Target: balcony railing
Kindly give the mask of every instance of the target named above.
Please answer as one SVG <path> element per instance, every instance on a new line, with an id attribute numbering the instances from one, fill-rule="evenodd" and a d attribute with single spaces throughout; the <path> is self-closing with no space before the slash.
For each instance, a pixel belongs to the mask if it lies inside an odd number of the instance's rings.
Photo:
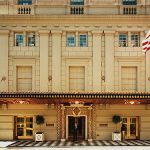
<path id="1" fill-rule="evenodd" d="M 84 14 L 84 7 L 82 6 L 72 6 L 70 9 L 70 14 Z"/>
<path id="2" fill-rule="evenodd" d="M 134 7 L 130 6 L 132 7 L 124 7 L 123 10 L 123 14 L 128 15 L 133 15 L 137 14 L 137 9 L 138 8 Z"/>
<path id="3" fill-rule="evenodd" d="M 17 14 L 31 14 L 31 7 L 27 5 L 28 6 L 21 5 L 23 6 L 19 6 L 17 9 Z"/>

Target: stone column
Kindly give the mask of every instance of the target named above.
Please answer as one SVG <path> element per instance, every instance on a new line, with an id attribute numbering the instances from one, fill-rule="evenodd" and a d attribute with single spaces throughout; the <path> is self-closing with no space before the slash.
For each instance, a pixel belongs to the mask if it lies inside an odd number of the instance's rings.
<path id="1" fill-rule="evenodd" d="M 101 91 L 101 69 L 102 71 L 101 64 L 101 57 L 102 45 L 101 47 L 102 39 L 102 31 L 92 31 L 93 37 L 93 91 Z"/>
<path id="2" fill-rule="evenodd" d="M 114 35 L 115 33 L 114 31 L 110 31 L 106 30 L 105 33 L 105 91 L 107 92 L 114 91 L 114 52 L 115 46 L 114 48 L 115 41 L 114 37 L 116 36 Z"/>
<path id="3" fill-rule="evenodd" d="M 0 91 L 4 91 L 7 92 L 8 90 L 8 53 L 9 47 L 8 49 L 9 41 L 9 30 L 1 30 L 0 33 Z"/>
<path id="4" fill-rule="evenodd" d="M 133 47 L 133 44 L 131 40 L 131 32 L 128 32 L 127 36 L 128 34 L 127 41 L 127 46 L 129 47 Z"/>
<path id="5" fill-rule="evenodd" d="M 49 40 L 49 31 L 47 30 L 41 30 L 39 31 L 40 37 L 40 91 L 48 91 L 48 57 L 49 43 L 48 44 Z"/>
<path id="6" fill-rule="evenodd" d="M 89 128 L 88 135 L 88 141 L 92 141 L 92 107 L 89 107 L 88 110 L 88 130 Z"/>
<path id="7" fill-rule="evenodd" d="M 58 30 L 53 30 L 51 31 L 52 35 L 52 91 L 55 92 L 60 92 L 61 90 L 61 37 L 62 31 Z"/>
<path id="8" fill-rule="evenodd" d="M 75 45 L 77 47 L 79 47 L 79 34 L 80 33 L 76 32 L 75 37 L 76 40 L 74 41 L 76 42 Z"/>
<path id="9" fill-rule="evenodd" d="M 144 70 L 145 76 L 144 74 L 145 81 L 144 85 L 145 83 L 145 91 L 148 92 L 150 91 L 149 87 L 150 89 L 150 82 L 149 84 L 150 80 L 149 82 L 148 78 L 150 75 L 150 70 L 148 74 L 149 66 L 148 68 L 149 63 L 148 65 L 149 60 L 148 60 L 150 56 L 149 57 L 150 53 L 149 55 L 150 52 L 148 51 L 145 55 L 144 51 L 142 52 L 143 49 L 141 49 L 141 52 L 144 58 L 143 62 L 144 60 Z M 143 31 L 141 32 L 140 33 L 140 42 L 139 40 L 140 44 L 140 47 L 142 47 L 142 42 L 145 38 L 146 35 L 145 35 Z"/>
<path id="10" fill-rule="evenodd" d="M 61 108 L 61 124 L 62 122 L 61 127 L 61 141 L 65 141 L 66 140 L 65 137 L 65 107 L 63 105 Z"/>

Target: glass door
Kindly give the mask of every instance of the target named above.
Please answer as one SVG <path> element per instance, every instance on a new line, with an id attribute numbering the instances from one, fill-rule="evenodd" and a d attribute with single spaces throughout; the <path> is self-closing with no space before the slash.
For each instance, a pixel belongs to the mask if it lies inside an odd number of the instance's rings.
<path id="1" fill-rule="evenodd" d="M 85 116 L 73 117 L 75 116 L 68 116 L 68 140 L 74 140 L 72 139 L 80 140 L 84 140 L 85 138 Z M 76 134 L 76 138 L 75 136 Z"/>
<path id="2" fill-rule="evenodd" d="M 33 139 L 33 117 L 16 117 L 16 135 L 18 139 Z"/>
<path id="3" fill-rule="evenodd" d="M 138 133 L 139 133 L 138 129 L 139 131 L 139 118 L 137 117 L 122 117 L 122 130 L 125 131 L 125 139 L 137 139 L 139 135 Z"/>

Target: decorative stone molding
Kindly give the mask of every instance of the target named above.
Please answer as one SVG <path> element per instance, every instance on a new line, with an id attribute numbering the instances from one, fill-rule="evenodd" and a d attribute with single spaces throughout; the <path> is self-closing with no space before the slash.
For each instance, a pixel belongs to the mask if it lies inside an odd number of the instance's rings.
<path id="1" fill-rule="evenodd" d="M 10 31 L 8 30 L 0 30 L 0 35 L 8 35 Z"/>
<path id="2" fill-rule="evenodd" d="M 40 35 L 46 35 L 50 33 L 50 31 L 48 30 L 40 30 L 38 31 Z"/>
<path id="3" fill-rule="evenodd" d="M 115 31 L 113 30 L 104 30 L 104 34 L 115 34 Z"/>
<path id="4" fill-rule="evenodd" d="M 51 34 L 62 34 L 62 31 L 60 30 L 51 30 Z"/>
<path id="5" fill-rule="evenodd" d="M 96 31 L 98 30 L 93 30 L 92 33 L 93 35 L 100 36 L 103 34 L 103 30 L 100 30 Z"/>

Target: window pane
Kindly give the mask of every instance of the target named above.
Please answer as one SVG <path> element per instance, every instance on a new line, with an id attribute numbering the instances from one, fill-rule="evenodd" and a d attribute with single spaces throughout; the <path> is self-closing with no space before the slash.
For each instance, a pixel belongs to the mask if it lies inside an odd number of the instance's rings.
<path id="1" fill-rule="evenodd" d="M 80 47 L 86 47 L 87 45 L 87 35 L 80 35 Z"/>
<path id="2" fill-rule="evenodd" d="M 84 5 L 84 0 L 70 0 L 70 5 Z"/>
<path id="3" fill-rule="evenodd" d="M 23 136 L 24 135 L 23 128 L 17 128 L 17 136 Z"/>
<path id="4" fill-rule="evenodd" d="M 15 34 L 16 40 L 16 45 L 14 46 L 23 46 L 24 36 L 23 34 Z"/>
<path id="5" fill-rule="evenodd" d="M 71 33 L 67 34 L 67 46 L 70 47 L 74 47 L 75 45 L 75 34 L 69 34 Z"/>
<path id="6" fill-rule="evenodd" d="M 32 0 L 18 0 L 18 5 L 32 5 Z"/>
<path id="7" fill-rule="evenodd" d="M 127 47 L 127 34 L 120 34 L 119 37 L 119 47 Z"/>
<path id="8" fill-rule="evenodd" d="M 26 136 L 32 136 L 33 135 L 33 131 L 32 130 L 28 130 L 27 128 L 26 132 Z"/>
<path id="9" fill-rule="evenodd" d="M 124 0 L 122 1 L 123 5 L 136 5 L 137 4 L 137 0 Z"/>
<path id="10" fill-rule="evenodd" d="M 35 33 L 28 33 L 27 37 L 28 35 L 28 46 L 35 46 Z"/>
<path id="11" fill-rule="evenodd" d="M 139 42 L 140 44 L 139 39 L 139 35 L 137 34 L 132 34 L 131 37 L 131 43 L 133 47 L 139 47 L 140 46 Z"/>

